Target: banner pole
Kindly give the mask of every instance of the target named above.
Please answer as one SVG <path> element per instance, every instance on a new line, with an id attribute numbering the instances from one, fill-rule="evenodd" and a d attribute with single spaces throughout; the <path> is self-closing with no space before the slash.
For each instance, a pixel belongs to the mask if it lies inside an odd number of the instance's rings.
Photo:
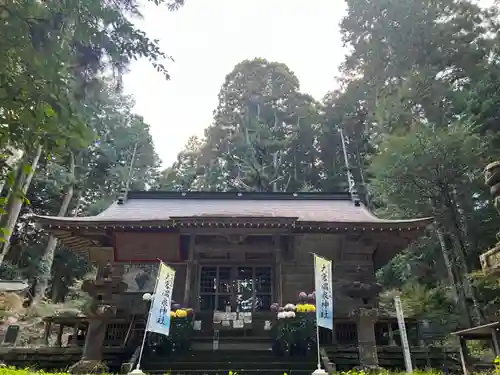
<path id="1" fill-rule="evenodd" d="M 130 373 L 141 374 L 143 373 L 140 369 L 140 365 L 146 340 L 150 318 L 151 318 L 151 310 L 152 304 L 156 294 L 159 280 L 159 276 L 161 268 L 161 266 L 163 262 L 160 260 L 158 268 L 158 271 L 154 289 L 153 288 L 153 293 L 149 308 L 143 337 L 141 345 L 138 359 L 135 370 L 134 370 Z"/>
<path id="2" fill-rule="evenodd" d="M 317 350 L 317 369 L 321 369 L 320 349 L 319 334 L 319 328 L 318 311 L 319 311 L 318 307 L 317 298 L 315 302 L 316 304 L 316 330 Z M 316 256 L 317 255 L 313 254 L 314 264 L 314 273 L 316 273 Z M 315 274 L 315 278 L 316 280 L 316 276 Z"/>
<path id="3" fill-rule="evenodd" d="M 407 373 L 413 373 L 413 370 L 411 356 L 411 352 L 409 346 L 406 329 L 404 314 L 402 304 L 399 295 L 394 297 L 394 302 L 400 334 L 403 351 L 404 360 Z"/>

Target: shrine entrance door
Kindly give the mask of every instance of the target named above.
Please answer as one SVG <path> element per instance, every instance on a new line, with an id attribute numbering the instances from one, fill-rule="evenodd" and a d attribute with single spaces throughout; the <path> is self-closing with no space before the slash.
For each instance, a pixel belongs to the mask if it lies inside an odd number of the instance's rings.
<path id="1" fill-rule="evenodd" d="M 268 311 L 273 300 L 273 267 L 269 265 L 201 265 L 200 269 L 198 290 L 199 292 L 198 311 L 212 311 L 249 312 Z"/>

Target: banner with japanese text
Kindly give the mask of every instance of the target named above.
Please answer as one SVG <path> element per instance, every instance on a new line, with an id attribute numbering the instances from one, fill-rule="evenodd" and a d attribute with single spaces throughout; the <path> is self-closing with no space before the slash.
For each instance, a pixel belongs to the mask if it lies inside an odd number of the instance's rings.
<path id="1" fill-rule="evenodd" d="M 148 322 L 146 329 L 146 331 L 162 334 L 167 336 L 169 335 L 171 316 L 170 317 L 172 298 L 172 294 L 175 277 L 175 271 L 164 263 L 161 261 L 157 277 L 156 287 L 154 291 L 153 300 L 151 304 Z"/>
<path id="2" fill-rule="evenodd" d="M 316 318 L 318 327 L 324 327 L 333 330 L 333 304 L 332 281 L 332 262 L 314 254 L 314 271 L 315 283 L 316 305 Z"/>

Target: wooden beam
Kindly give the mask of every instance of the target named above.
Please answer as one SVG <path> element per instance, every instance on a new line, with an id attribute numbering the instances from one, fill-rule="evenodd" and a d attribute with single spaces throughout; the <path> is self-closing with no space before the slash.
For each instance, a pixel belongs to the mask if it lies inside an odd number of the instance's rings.
<path id="1" fill-rule="evenodd" d="M 460 337 L 459 339 L 460 347 L 459 345 L 460 352 L 460 356 L 464 375 L 469 375 L 468 364 L 469 366 L 469 361 L 468 350 L 466 340 L 462 337 Z"/>
<path id="2" fill-rule="evenodd" d="M 282 227 L 278 228 L 267 228 L 263 227 L 257 228 L 247 228 L 241 227 L 237 228 L 231 227 L 224 228 L 218 227 L 184 227 L 179 229 L 179 232 L 183 234 L 210 235 L 219 235 L 223 236 L 232 235 L 259 236 L 257 235 L 271 235 L 279 233 L 287 234 L 291 233 L 291 229 Z"/>
<path id="3" fill-rule="evenodd" d="M 184 293 L 183 303 L 185 307 L 190 307 L 190 299 L 192 279 L 192 272 L 194 256 L 195 239 L 195 235 L 191 235 L 189 239 L 188 254 L 188 260 L 186 270 L 186 284 L 185 288 Z"/>
<path id="4" fill-rule="evenodd" d="M 493 328 L 491 329 L 493 345 L 494 352 L 496 357 L 500 356 L 500 346 L 499 341 L 498 328 Z"/>
<path id="5" fill-rule="evenodd" d="M 274 297 L 272 302 L 278 302 L 279 306 L 283 306 L 283 295 L 282 284 L 283 286 L 282 279 L 282 253 L 280 236 L 274 236 L 275 241 L 274 242 L 275 246 L 274 250 L 275 256 L 275 265 L 273 274 L 274 278 Z"/>

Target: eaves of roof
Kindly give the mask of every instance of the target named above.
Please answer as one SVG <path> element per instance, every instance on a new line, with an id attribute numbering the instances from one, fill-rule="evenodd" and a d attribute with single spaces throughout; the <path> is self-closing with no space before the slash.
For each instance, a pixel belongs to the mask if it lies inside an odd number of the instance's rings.
<path id="1" fill-rule="evenodd" d="M 306 193 L 183 193 L 161 192 L 131 192 L 123 203 L 115 203 L 99 215 L 83 217 L 34 216 L 34 220 L 42 226 L 77 227 L 102 227 L 107 226 L 132 227 L 173 227 L 196 226 L 260 226 L 264 225 L 289 227 L 306 229 L 310 227 L 335 228 L 372 228 L 389 229 L 425 227 L 432 222 L 433 218 L 423 218 L 399 220 L 387 220 L 376 217 L 362 204 L 354 204 L 349 195 L 341 194 Z"/>

